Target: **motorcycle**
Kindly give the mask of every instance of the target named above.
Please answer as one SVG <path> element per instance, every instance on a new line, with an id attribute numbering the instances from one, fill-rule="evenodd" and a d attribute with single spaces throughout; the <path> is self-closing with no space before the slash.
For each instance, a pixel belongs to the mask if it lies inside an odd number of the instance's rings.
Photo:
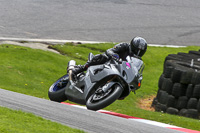
<path id="1" fill-rule="evenodd" d="M 138 58 L 134 57 L 127 56 L 126 61 L 122 61 L 114 58 L 112 58 L 107 62 L 105 64 L 90 66 L 86 72 L 83 72 L 75 76 L 72 74 L 72 70 L 77 63 L 73 60 L 69 61 L 68 64 L 69 72 L 65 75 L 60 78 L 49 88 L 48 95 L 51 101 L 62 102 L 68 100 L 82 105 L 86 105 L 87 109 L 95 111 L 106 107 L 111 104 L 116 100 L 121 100 L 128 96 L 132 90 L 135 94 L 135 91 L 140 87 L 142 79 L 142 73 L 144 68 L 144 64 L 142 60 Z M 87 60 L 92 60 L 94 54 L 90 53 Z"/>

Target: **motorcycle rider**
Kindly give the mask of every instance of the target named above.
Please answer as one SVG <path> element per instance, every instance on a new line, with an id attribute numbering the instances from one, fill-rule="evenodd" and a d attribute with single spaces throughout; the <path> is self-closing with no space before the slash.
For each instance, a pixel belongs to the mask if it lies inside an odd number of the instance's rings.
<path id="1" fill-rule="evenodd" d="M 93 57 L 91 61 L 89 61 L 84 65 L 76 65 L 72 71 L 73 74 L 76 75 L 84 71 L 86 71 L 89 66 L 103 64 L 111 58 L 122 59 L 124 61 L 125 61 L 127 56 L 130 55 L 128 56 L 136 57 L 141 59 L 141 58 L 145 53 L 147 49 L 147 43 L 145 39 L 141 37 L 134 37 L 131 41 L 130 43 L 120 43 L 114 46 L 114 47 L 107 50 L 106 51 L 106 52 L 102 54 L 98 54 Z"/>

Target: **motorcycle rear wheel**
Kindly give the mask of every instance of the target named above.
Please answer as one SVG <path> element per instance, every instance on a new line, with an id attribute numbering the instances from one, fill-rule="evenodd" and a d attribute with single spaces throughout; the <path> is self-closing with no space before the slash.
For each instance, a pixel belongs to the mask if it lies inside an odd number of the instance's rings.
<path id="1" fill-rule="evenodd" d="M 51 86 L 49 89 L 48 94 L 49 98 L 51 101 L 62 102 L 67 100 L 67 98 L 65 94 L 65 89 L 64 89 L 67 84 L 69 80 L 68 74 L 65 75 L 60 78 L 53 84 Z"/>
<path id="2" fill-rule="evenodd" d="M 105 93 L 106 96 L 101 98 L 100 96 L 99 100 L 97 97 L 99 96 L 95 96 L 98 94 L 95 94 L 95 93 L 90 96 L 87 101 L 86 104 L 87 109 L 96 111 L 97 110 L 104 108 L 111 104 L 117 99 L 119 98 L 122 93 L 123 90 L 119 85 L 115 85 L 113 86 L 106 92 Z"/>

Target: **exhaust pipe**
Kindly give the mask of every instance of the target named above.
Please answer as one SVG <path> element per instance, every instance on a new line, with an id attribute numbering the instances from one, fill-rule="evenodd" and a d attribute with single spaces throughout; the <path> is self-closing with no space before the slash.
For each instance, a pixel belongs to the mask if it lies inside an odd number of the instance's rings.
<path id="1" fill-rule="evenodd" d="M 69 80 L 73 81 L 72 80 L 72 69 L 74 69 L 74 67 L 76 64 L 77 63 L 73 60 L 70 60 L 68 63 L 68 70 L 67 68 L 69 76 Z"/>

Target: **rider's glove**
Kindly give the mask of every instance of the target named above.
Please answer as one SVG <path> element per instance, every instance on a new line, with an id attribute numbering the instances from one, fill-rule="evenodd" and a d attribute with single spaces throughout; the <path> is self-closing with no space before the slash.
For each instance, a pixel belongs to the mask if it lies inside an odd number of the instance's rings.
<path id="1" fill-rule="evenodd" d="M 114 58 L 119 60 L 119 55 L 115 53 L 115 54 L 112 55 Z"/>

